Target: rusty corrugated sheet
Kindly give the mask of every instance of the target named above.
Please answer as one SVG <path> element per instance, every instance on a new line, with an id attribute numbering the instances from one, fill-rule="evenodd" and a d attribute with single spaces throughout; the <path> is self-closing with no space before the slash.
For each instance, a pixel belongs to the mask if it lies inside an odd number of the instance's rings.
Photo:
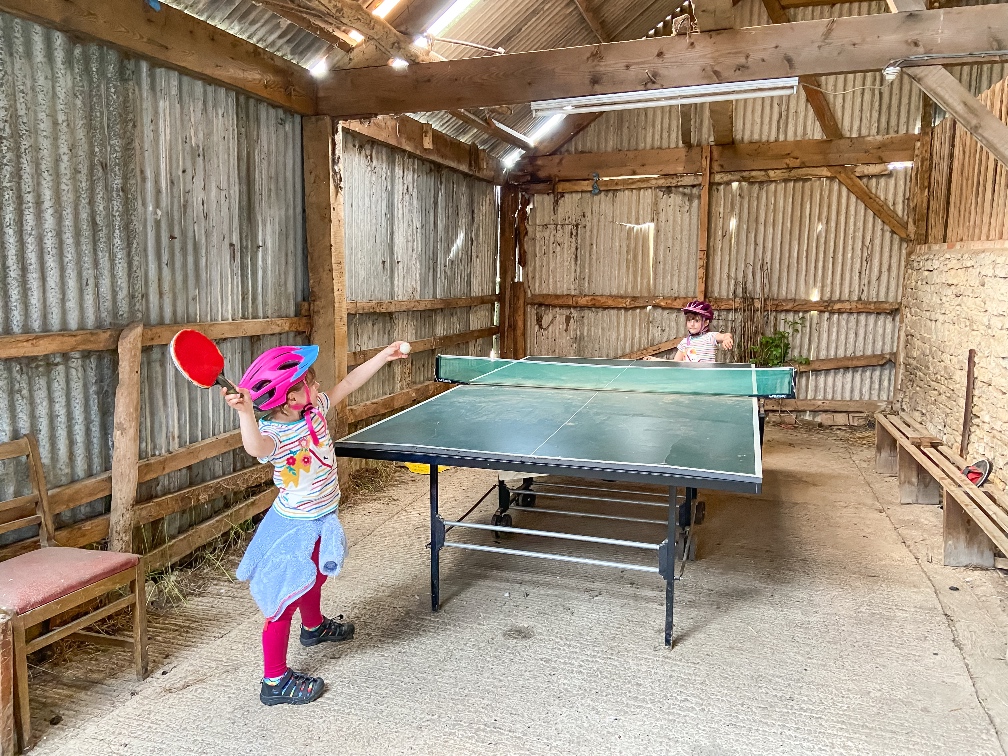
<path id="1" fill-rule="evenodd" d="M 101 46 L 76 44 L 64 35 L 0 13 L 0 247 L 2 256 L 0 334 L 122 327 L 133 320 L 153 324 L 293 316 L 307 295 L 302 199 L 300 118 L 254 99 L 122 56 Z M 116 361 L 113 353 L 79 353 L 0 362 L 0 441 L 36 432 L 50 488 L 110 469 Z M 143 350 L 140 457 L 162 454 L 236 427 L 234 414 L 209 392 L 198 391 L 176 373 L 162 346 Z M 251 462 L 243 452 L 235 452 L 140 486 L 142 499 L 157 495 L 233 470 Z M 222 341 L 229 372 L 236 377 L 257 351 L 284 338 L 275 337 Z M 75 519 L 102 510 L 102 501 L 67 515 Z M 184 527 L 177 517 L 168 527 Z"/>
<path id="2" fill-rule="evenodd" d="M 343 136 L 347 285 L 349 300 L 409 300 L 490 295 L 496 293 L 497 233 L 496 188 L 490 184 L 350 133 Z M 349 350 L 356 351 L 385 345 L 396 339 L 410 340 L 449 335 L 493 326 L 495 305 L 439 311 L 349 315 Z M 351 398 L 351 405 L 367 401 L 434 379 L 434 352 L 422 352 L 384 369 Z M 490 355 L 491 337 L 442 350 L 460 354 Z"/>

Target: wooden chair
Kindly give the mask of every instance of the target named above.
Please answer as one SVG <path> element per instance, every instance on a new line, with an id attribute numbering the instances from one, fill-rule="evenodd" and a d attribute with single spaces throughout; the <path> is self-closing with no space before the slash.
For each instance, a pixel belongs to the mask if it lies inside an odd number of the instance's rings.
<path id="1" fill-rule="evenodd" d="M 67 637 L 100 645 L 110 645 L 132 649 L 137 680 L 147 677 L 146 621 L 143 562 L 138 555 L 97 550 L 61 547 L 56 543 L 44 475 L 35 438 L 29 434 L 20 439 L 0 445 L 0 461 L 20 457 L 27 459 L 33 493 L 0 503 L 0 521 L 14 517 L 0 526 L 0 534 L 38 524 L 41 548 L 0 562 L 0 607 L 13 614 L 14 697 L 15 723 L 21 750 L 27 750 L 32 746 L 28 694 L 27 655 Z M 132 639 L 82 631 L 87 627 L 132 605 L 133 609 L 133 628 Z M 56 627 L 44 627 L 41 635 L 28 641 L 25 631 L 84 605 L 93 606 L 96 600 L 124 588 L 129 592 L 78 618 Z M 25 516 L 32 504 L 36 514 Z"/>

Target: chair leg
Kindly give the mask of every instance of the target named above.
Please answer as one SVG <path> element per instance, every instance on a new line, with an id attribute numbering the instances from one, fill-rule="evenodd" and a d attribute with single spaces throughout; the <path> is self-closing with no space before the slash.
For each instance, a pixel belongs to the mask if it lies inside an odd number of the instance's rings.
<path id="1" fill-rule="evenodd" d="M 133 650 L 136 675 L 138 680 L 142 681 L 148 676 L 147 628 L 145 582 L 145 571 L 142 559 L 136 568 L 135 577 L 131 585 L 134 594 L 133 627 Z"/>
<path id="2" fill-rule="evenodd" d="M 28 676 L 24 622 L 22 618 L 15 617 L 13 627 L 14 673 L 15 725 L 22 753 L 32 747 L 31 736 L 30 710 L 28 696 Z"/>

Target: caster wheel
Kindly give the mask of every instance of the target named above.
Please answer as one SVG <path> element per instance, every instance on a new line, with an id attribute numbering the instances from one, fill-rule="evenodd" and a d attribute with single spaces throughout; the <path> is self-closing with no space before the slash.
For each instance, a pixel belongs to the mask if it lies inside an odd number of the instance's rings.
<path id="1" fill-rule="evenodd" d="M 510 514 L 505 513 L 499 517 L 499 525 L 505 527 L 512 527 L 513 523 L 512 518 Z"/>
<path id="2" fill-rule="evenodd" d="M 493 514 L 489 523 L 494 526 L 498 526 L 502 524 L 502 514 L 498 511 Z"/>
<path id="3" fill-rule="evenodd" d="M 535 494 L 527 493 L 519 494 L 517 498 L 517 505 L 523 507 L 535 507 L 536 498 Z"/>
<path id="4" fill-rule="evenodd" d="M 694 524 L 700 524 L 704 521 L 705 515 L 705 502 L 701 501 L 697 501 L 695 505 L 694 512 Z"/>

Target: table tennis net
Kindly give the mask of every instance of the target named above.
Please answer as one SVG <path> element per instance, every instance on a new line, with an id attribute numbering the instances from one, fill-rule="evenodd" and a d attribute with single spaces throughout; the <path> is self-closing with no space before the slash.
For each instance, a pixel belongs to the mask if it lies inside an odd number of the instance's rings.
<path id="1" fill-rule="evenodd" d="M 440 381 L 463 384 L 676 394 L 692 394 L 778 398 L 794 398 L 796 369 L 789 367 L 764 368 L 741 364 L 693 364 L 669 361 L 599 360 L 596 364 L 589 361 L 565 362 L 561 357 L 554 362 L 545 357 L 532 360 L 516 360 L 448 355 L 438 355 L 436 362 L 436 378 Z"/>

